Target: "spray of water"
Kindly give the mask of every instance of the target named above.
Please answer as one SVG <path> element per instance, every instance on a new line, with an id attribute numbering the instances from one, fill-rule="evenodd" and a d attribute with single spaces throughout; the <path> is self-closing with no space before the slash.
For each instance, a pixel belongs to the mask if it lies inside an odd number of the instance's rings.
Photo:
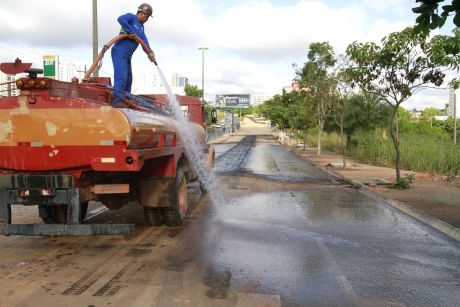
<path id="1" fill-rule="evenodd" d="M 185 147 L 186 153 L 190 163 L 204 188 L 209 191 L 212 199 L 214 194 L 211 187 L 212 179 L 212 172 L 209 171 L 205 160 L 203 157 L 202 145 L 199 141 L 198 131 L 192 127 L 192 123 L 187 120 L 183 115 L 180 105 L 172 91 L 161 69 L 157 66 L 162 81 L 165 86 L 170 104 L 172 114 L 176 122 L 176 128 L 178 131 L 182 141 Z"/>

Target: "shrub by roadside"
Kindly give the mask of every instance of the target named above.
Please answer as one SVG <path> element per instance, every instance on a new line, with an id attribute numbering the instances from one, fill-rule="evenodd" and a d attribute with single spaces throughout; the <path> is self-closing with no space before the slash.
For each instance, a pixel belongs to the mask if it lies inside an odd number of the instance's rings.
<path id="1" fill-rule="evenodd" d="M 460 145 L 455 146 L 451 140 L 445 140 L 439 137 L 410 133 L 401 135 L 401 168 L 408 170 L 413 170 L 438 174 L 454 178 L 460 174 Z M 352 136 L 352 143 L 348 151 L 348 155 L 363 163 L 379 166 L 394 167 L 395 155 L 394 148 L 391 139 L 386 135 L 385 130 L 381 130 L 358 132 Z M 322 140 L 322 149 L 339 153 L 341 152 L 340 137 L 337 133 L 324 133 Z M 317 139 L 317 134 L 314 130 L 309 132 L 306 137 L 307 145 L 315 148 Z M 303 135 L 298 135 L 299 138 L 303 139 Z"/>

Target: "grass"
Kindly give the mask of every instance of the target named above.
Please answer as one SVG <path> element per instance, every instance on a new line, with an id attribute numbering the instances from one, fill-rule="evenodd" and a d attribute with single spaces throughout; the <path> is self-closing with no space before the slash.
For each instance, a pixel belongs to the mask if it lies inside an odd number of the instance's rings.
<path id="1" fill-rule="evenodd" d="M 460 174 L 460 146 L 455 146 L 451 140 L 444 140 L 438 137 L 413 134 L 406 134 L 400 136 L 401 162 L 402 169 L 419 171 L 440 174 L 448 176 L 455 176 Z M 353 144 L 349 150 L 348 154 L 361 162 L 381 166 L 394 167 L 395 159 L 395 151 L 390 137 L 386 135 L 382 129 L 378 131 L 356 133 L 352 138 Z M 337 152 L 341 152 L 340 137 L 337 133 L 325 134 L 323 136 L 322 148 L 325 150 Z M 313 147 L 316 146 L 316 142 L 317 134 L 312 130 L 307 136 L 307 144 Z"/>

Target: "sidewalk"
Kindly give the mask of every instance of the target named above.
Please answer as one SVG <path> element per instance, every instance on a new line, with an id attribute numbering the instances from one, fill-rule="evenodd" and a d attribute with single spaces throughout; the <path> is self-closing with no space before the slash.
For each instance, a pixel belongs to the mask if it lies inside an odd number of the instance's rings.
<path id="1" fill-rule="evenodd" d="M 317 166 L 346 180 L 360 188 L 367 193 L 384 201 L 394 207 L 424 222 L 455 239 L 460 241 L 460 188 L 459 183 L 450 183 L 445 181 L 439 176 L 417 172 L 402 171 L 401 175 L 410 174 L 415 174 L 415 178 L 410 189 L 401 190 L 395 189 L 390 187 L 389 183 L 395 182 L 395 170 L 391 168 L 374 166 L 360 163 L 350 158 L 347 158 L 347 169 L 342 168 L 343 160 L 342 155 L 323 151 L 321 156 L 316 156 L 316 148 L 308 148 L 304 150 L 300 147 L 292 149 L 300 156 L 312 162 Z"/>

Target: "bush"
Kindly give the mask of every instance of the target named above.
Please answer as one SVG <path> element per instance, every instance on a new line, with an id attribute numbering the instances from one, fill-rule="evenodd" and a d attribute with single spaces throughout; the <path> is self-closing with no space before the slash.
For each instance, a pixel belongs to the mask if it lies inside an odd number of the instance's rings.
<path id="1" fill-rule="evenodd" d="M 404 134 L 400 136 L 401 164 L 401 168 L 409 170 L 415 170 L 442 174 L 450 176 L 458 174 L 460 166 L 460 147 L 454 145 L 451 141 L 443 139 L 439 137 L 415 134 Z M 395 159 L 395 151 L 390 137 L 386 137 L 382 130 L 372 132 L 363 132 L 356 134 L 353 138 L 357 145 L 352 147 L 350 154 L 357 159 L 366 163 L 383 166 L 394 167 Z"/>
<path id="2" fill-rule="evenodd" d="M 445 139 L 441 135 L 440 137 L 411 133 L 400 135 L 401 165 L 401 169 L 412 170 L 442 174 L 448 176 L 457 176 L 460 172 L 460 146 L 455 146 L 451 140 Z M 378 166 L 395 167 L 395 150 L 391 139 L 385 129 L 380 129 L 373 131 L 363 131 L 355 133 L 352 137 L 352 144 L 348 154 L 361 162 Z M 323 133 L 322 145 L 323 149 L 339 153 L 341 152 L 340 139 L 340 135 L 336 133 Z M 310 130 L 307 136 L 307 145 L 315 148 L 317 140 L 317 131 Z"/>

